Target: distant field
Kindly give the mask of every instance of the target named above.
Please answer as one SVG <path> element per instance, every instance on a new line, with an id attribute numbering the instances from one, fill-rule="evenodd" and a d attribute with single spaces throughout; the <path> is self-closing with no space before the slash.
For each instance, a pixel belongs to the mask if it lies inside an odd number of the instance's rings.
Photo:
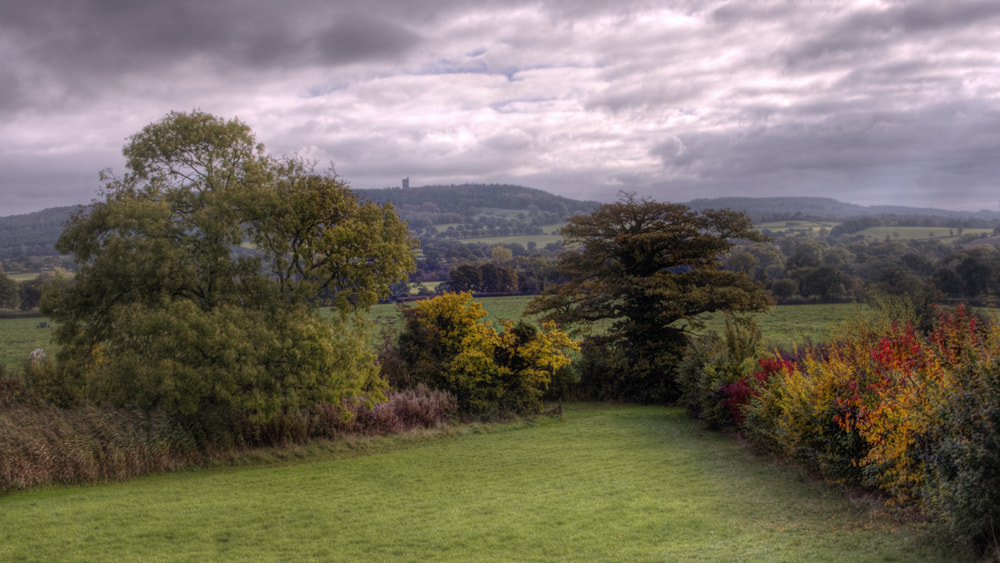
<path id="1" fill-rule="evenodd" d="M 827 305 L 800 305 L 776 307 L 769 312 L 757 316 L 769 347 L 787 348 L 809 342 L 819 342 L 827 339 L 831 327 L 856 315 L 865 313 L 865 307 L 851 304 L 831 304 Z M 45 317 L 24 319 L 0 319 L 0 364 L 9 369 L 19 369 L 32 350 L 42 348 L 50 352 L 56 351 L 50 340 L 52 329 L 37 329 L 39 322 L 49 322 Z M 484 308 L 491 316 L 515 320 L 520 319 L 532 296 L 515 296 L 511 297 L 493 297 L 480 299 Z M 373 344 L 378 343 L 378 334 L 382 328 L 398 329 L 403 324 L 397 306 L 393 304 L 376 305 L 368 316 L 380 326 L 373 338 Z M 722 314 L 709 316 L 706 331 L 722 332 Z"/>
<path id="2" fill-rule="evenodd" d="M 795 345 L 802 345 L 808 342 L 820 342 L 830 337 L 830 329 L 836 325 L 857 316 L 866 314 L 867 308 L 861 305 L 849 304 L 823 304 L 821 305 L 800 305 L 778 306 L 766 313 L 756 315 L 769 347 L 789 348 Z M 485 298 L 479 299 L 485 309 L 492 316 L 519 320 L 532 296 L 514 296 Z M 372 312 L 372 316 L 388 326 L 401 326 L 395 305 L 377 305 Z M 707 316 L 705 332 L 722 332 L 724 317 L 721 313 Z"/>
<path id="3" fill-rule="evenodd" d="M 529 213 L 525 210 L 493 208 L 485 207 L 480 207 L 478 217 L 490 216 L 506 218 L 507 219 L 521 217 L 528 217 Z"/>
<path id="4" fill-rule="evenodd" d="M 848 320 L 868 314 L 869 309 L 865 305 L 851 304 L 819 304 L 817 305 L 796 305 L 778 306 L 765 313 L 755 315 L 760 325 L 765 340 L 769 348 L 779 348 L 788 349 L 808 343 L 822 342 L 830 337 L 831 329 Z M 721 313 L 709 316 L 705 331 L 714 331 L 721 334 L 723 329 L 724 317 Z"/>
<path id="5" fill-rule="evenodd" d="M 767 229 L 775 233 L 794 231 L 800 232 L 805 231 L 817 233 L 824 229 L 829 230 L 840 224 L 839 222 L 825 221 L 800 221 L 779 221 L 762 223 L 755 226 L 761 230 Z"/>
<path id="6" fill-rule="evenodd" d="M 562 239 L 561 235 L 541 234 L 543 235 L 521 235 L 509 236 L 487 237 L 468 238 L 458 239 L 464 243 L 483 243 L 488 245 L 519 244 L 527 248 L 529 242 L 534 242 L 538 248 L 543 248 L 549 244 L 556 243 L 560 243 Z M 550 227 L 545 227 L 545 231 L 550 231 Z M 559 227 L 552 227 L 552 231 Z"/>
<path id="7" fill-rule="evenodd" d="M 25 361 L 29 359 L 31 351 L 40 348 L 52 352 L 51 338 L 52 328 L 38 328 L 39 323 L 48 322 L 48 318 L 35 318 L 9 319 L 0 319 L 0 367 L 10 370 L 19 370 Z"/>
<path id="8" fill-rule="evenodd" d="M 881 239 L 887 238 L 902 240 L 921 240 L 936 239 L 948 242 L 957 240 L 959 236 L 959 228 L 935 227 L 873 227 L 860 231 L 859 234 Z M 970 228 L 961 230 L 962 235 L 978 235 L 985 234 L 989 235 L 993 234 L 993 229 L 974 229 Z"/>
<path id="9" fill-rule="evenodd" d="M 40 274 L 40 272 L 30 272 L 28 273 L 10 273 L 4 274 L 9 278 L 15 281 L 21 282 L 22 281 L 28 281 L 36 279 Z"/>
<path id="10" fill-rule="evenodd" d="M 506 236 L 484 237 L 461 238 L 455 239 L 459 242 L 466 243 L 481 243 L 489 245 L 497 245 L 518 243 L 527 248 L 529 242 L 534 242 L 538 248 L 543 248 L 549 244 L 554 243 L 558 243 L 562 241 L 561 235 L 543 234 L 539 235 L 516 235 Z M 558 229 L 558 226 L 545 226 L 544 228 L 547 233 Z M 440 234 L 445 231 L 438 226 Z"/>

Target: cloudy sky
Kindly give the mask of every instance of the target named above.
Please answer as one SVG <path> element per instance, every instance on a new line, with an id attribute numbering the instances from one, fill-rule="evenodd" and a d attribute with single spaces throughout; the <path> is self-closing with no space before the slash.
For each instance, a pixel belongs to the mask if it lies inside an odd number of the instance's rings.
<path id="1" fill-rule="evenodd" d="M 295 154 L 330 164 L 357 189 L 396 186 L 408 175 L 413 186 L 441 183 L 515 183 L 581 199 L 613 200 L 621 189 L 669 201 L 718 196 L 825 196 L 865 205 L 884 203 L 957 209 L 1000 209 L 1000 2 L 993 0 L 860 1 L 566 0 L 537 1 L 395 0 L 33 0 L 0 2 L 0 216 L 86 202 L 95 196 L 100 169 L 122 167 L 121 148 L 128 136 L 172 110 L 198 109 L 247 122 L 272 154 Z"/>

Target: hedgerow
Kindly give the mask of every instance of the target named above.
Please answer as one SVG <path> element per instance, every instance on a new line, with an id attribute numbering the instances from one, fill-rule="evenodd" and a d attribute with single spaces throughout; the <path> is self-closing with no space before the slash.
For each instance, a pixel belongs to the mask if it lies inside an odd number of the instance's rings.
<path id="1" fill-rule="evenodd" d="M 879 490 L 893 502 L 917 505 L 949 529 L 954 538 L 971 543 L 993 557 L 1000 553 L 1000 327 L 973 316 L 963 305 L 953 311 L 939 310 L 931 328 L 922 332 L 910 321 L 890 322 L 883 314 L 866 323 L 857 323 L 824 345 L 811 347 L 795 357 L 761 359 L 755 372 L 719 386 L 714 394 L 701 396 L 716 400 L 715 408 L 701 408 L 715 419 L 710 422 L 728 421 L 756 443 L 822 472 L 833 481 Z"/>

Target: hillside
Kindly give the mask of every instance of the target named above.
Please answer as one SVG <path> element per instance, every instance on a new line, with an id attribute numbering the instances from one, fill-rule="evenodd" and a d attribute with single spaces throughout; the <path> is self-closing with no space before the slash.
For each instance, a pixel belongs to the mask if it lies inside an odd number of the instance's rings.
<path id="1" fill-rule="evenodd" d="M 914 216 L 930 216 L 944 218 L 994 220 L 1000 219 L 1000 212 L 982 210 L 974 212 L 900 206 L 863 206 L 839 201 L 831 198 L 813 197 L 720 197 L 722 198 L 696 199 L 686 204 L 696 210 L 726 208 L 744 211 L 755 217 L 791 216 L 798 215 L 817 218 L 840 219 L 868 216 L 889 215 Z"/>
<path id="2" fill-rule="evenodd" d="M 520 186 L 463 184 L 447 186 L 430 186 L 408 189 L 390 188 L 378 190 L 354 190 L 363 198 L 380 203 L 391 202 L 401 217 L 409 223 L 411 229 L 423 239 L 445 238 L 456 239 L 550 235 L 570 216 L 590 212 L 598 206 L 598 202 L 585 202 L 554 195 L 544 191 Z"/>
<path id="3" fill-rule="evenodd" d="M 522 186 L 490 184 L 464 184 L 427 186 L 408 189 L 395 188 L 354 190 L 360 197 L 377 202 L 392 202 L 401 216 L 421 239 L 473 239 L 545 235 L 549 237 L 571 215 L 591 212 L 599 202 L 577 200 Z M 992 228 L 994 221 L 1000 221 L 1000 213 L 987 211 L 969 212 L 896 206 L 863 206 L 842 202 L 829 198 L 799 197 L 728 197 L 687 201 L 692 209 L 725 208 L 746 211 L 757 223 L 799 217 L 830 219 L 849 222 L 844 232 L 857 232 L 868 226 L 927 226 L 979 228 Z M 54 245 L 76 207 L 56 207 L 33 213 L 0 217 L 0 262 L 23 256 L 57 256 Z M 879 217 L 869 224 L 861 219 Z"/>
<path id="4" fill-rule="evenodd" d="M 391 201 L 397 208 L 430 208 L 430 203 L 441 213 L 453 213 L 464 214 L 471 208 L 490 208 L 529 211 L 534 207 L 543 212 L 559 214 L 564 217 L 577 213 L 587 213 L 600 204 L 596 202 L 587 202 L 559 196 L 537 189 L 514 185 L 498 184 L 464 184 L 460 185 L 437 185 L 406 189 L 396 188 L 374 189 L 355 189 L 354 191 L 364 198 L 377 202 Z"/>
<path id="5" fill-rule="evenodd" d="M 0 217 L 0 260 L 5 260 L 19 256 L 58 256 L 54 246 L 60 235 L 66 222 L 77 208 L 73 206 L 50 208 L 42 211 L 26 214 Z"/>

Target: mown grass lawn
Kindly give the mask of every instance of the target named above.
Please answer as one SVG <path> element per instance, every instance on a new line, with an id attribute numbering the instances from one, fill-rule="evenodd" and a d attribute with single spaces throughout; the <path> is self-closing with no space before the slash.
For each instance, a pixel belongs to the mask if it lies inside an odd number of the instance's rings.
<path id="1" fill-rule="evenodd" d="M 849 500 L 843 492 L 743 448 L 727 436 L 704 430 L 678 409 L 583 404 L 566 406 L 565 421 L 552 419 L 429 440 L 378 441 L 369 455 L 316 457 L 291 464 L 207 470 L 164 475 L 112 485 L 16 493 L 0 498 L 0 560 L 139 560 L 426 561 L 957 561 L 964 555 L 935 538 L 926 525 L 902 522 L 874 504 Z"/>

